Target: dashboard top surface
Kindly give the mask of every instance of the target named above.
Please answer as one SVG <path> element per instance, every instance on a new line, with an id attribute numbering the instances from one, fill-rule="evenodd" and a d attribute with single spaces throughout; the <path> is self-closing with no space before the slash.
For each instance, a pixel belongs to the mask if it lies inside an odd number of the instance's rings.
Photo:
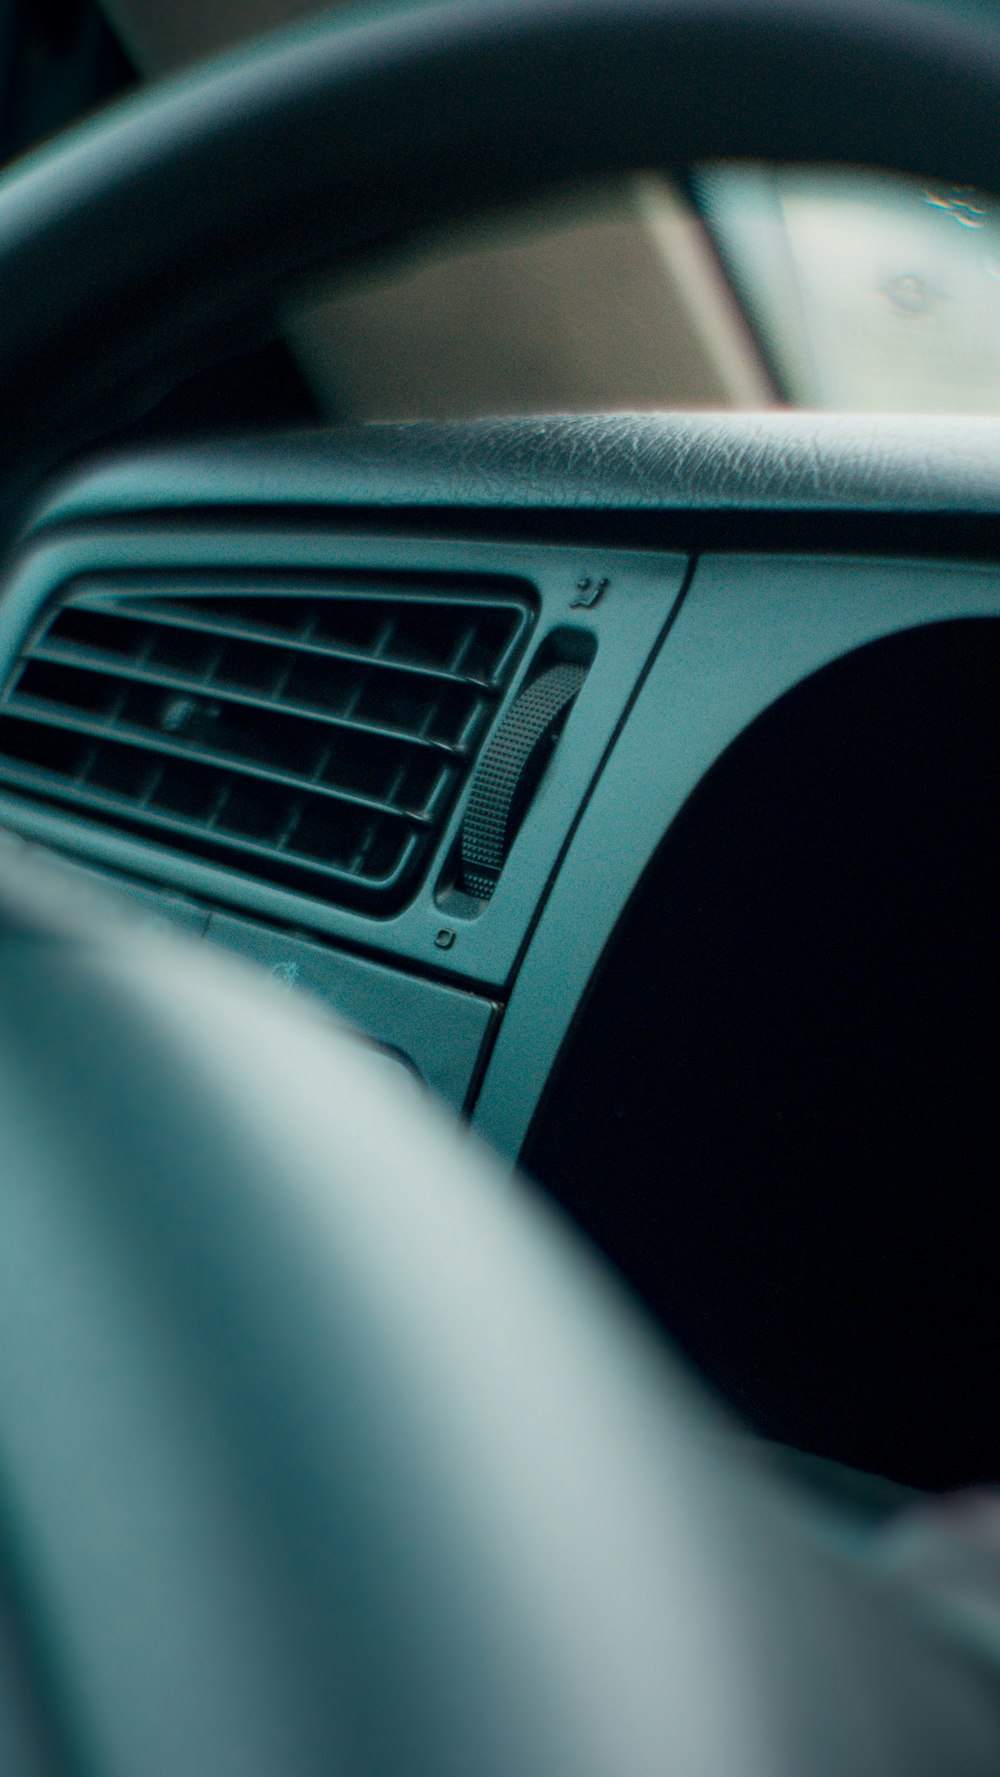
<path id="1" fill-rule="evenodd" d="M 254 504 L 305 508 L 432 509 L 506 513 L 691 513 L 996 514 L 1000 508 L 1000 420 L 975 417 L 836 415 L 776 411 L 765 413 L 626 414 L 383 424 L 147 446 L 96 457 L 50 488 L 34 509 L 30 530 L 117 513 Z"/>

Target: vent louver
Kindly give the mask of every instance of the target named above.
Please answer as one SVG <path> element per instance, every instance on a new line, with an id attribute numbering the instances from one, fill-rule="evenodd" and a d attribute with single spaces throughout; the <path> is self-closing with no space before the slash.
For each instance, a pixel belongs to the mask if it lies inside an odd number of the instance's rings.
<path id="1" fill-rule="evenodd" d="M 533 613 L 530 599 L 504 584 L 454 587 L 416 577 L 330 576 L 305 582 L 160 575 L 81 581 L 23 652 L 0 705 L 0 783 L 133 836 L 330 902 L 387 911 L 413 892 L 509 680 Z"/>

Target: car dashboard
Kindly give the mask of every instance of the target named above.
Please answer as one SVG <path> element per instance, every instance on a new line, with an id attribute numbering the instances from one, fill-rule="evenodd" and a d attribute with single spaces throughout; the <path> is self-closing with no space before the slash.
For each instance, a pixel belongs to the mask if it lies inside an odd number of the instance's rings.
<path id="1" fill-rule="evenodd" d="M 765 1436 L 904 1481 L 932 1487 L 987 1477 L 1000 1463 L 994 1400 L 1000 1356 L 993 1276 L 997 950 L 990 845 L 997 810 L 1000 424 L 989 420 L 880 420 L 774 413 L 413 423 L 131 447 L 89 459 L 47 490 L 10 552 L 0 613 L 0 821 L 18 840 L 46 850 L 81 893 L 255 961 L 286 991 L 307 993 L 415 1074 L 584 1225 L 718 1390 Z"/>

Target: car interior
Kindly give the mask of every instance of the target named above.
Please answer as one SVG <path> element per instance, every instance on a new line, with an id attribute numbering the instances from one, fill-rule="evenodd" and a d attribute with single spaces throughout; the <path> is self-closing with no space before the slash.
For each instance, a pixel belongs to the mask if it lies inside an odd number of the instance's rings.
<path id="1" fill-rule="evenodd" d="M 952 1496 L 980 1501 L 1000 1479 L 1000 1293 L 996 1287 L 1000 961 L 991 852 L 1000 775 L 1000 235 L 1000 27 L 990 8 L 866 0 L 467 0 L 322 10 L 303 0 L 13 6 L 0 30 L 0 530 L 0 1145 L 0 1765 L 12 1775 L 295 1772 L 929 1777 L 995 1771 L 1000 1748 L 1000 1531 L 971 1546 L 947 1526 Z"/>

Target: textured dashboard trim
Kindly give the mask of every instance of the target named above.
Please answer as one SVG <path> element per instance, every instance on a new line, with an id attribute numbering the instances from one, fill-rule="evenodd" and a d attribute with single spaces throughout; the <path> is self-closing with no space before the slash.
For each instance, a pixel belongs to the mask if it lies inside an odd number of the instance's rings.
<path id="1" fill-rule="evenodd" d="M 29 527 L 31 531 L 108 514 L 272 505 L 334 509 L 453 509 L 483 512 L 724 512 L 1000 515 L 1000 419 L 973 417 L 833 415 L 775 411 L 758 414 L 641 414 L 382 424 L 181 445 L 152 445 L 92 460 L 49 491 Z"/>

